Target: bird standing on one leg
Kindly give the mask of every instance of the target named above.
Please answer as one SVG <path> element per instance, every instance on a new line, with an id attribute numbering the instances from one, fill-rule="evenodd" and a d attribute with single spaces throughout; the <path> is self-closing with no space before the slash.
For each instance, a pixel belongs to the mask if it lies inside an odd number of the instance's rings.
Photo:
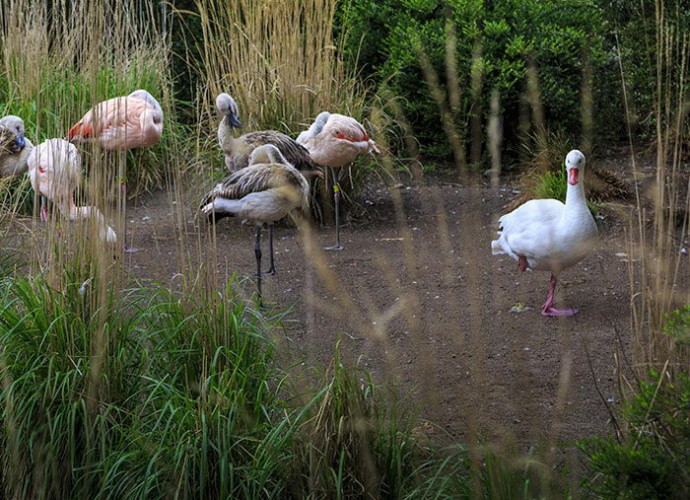
<path id="1" fill-rule="evenodd" d="M 348 116 L 326 112 L 322 112 L 317 117 L 315 121 L 308 129 L 299 134 L 297 142 L 305 146 L 315 163 L 332 169 L 339 168 L 350 164 L 361 154 L 369 152 L 380 154 L 380 150 L 376 144 L 369 136 L 364 128 L 357 120 Z M 327 247 L 326 250 L 342 250 L 339 228 L 340 222 L 339 208 L 342 188 L 339 183 L 338 176 L 333 170 L 332 174 L 335 211 L 336 241 L 335 246 Z"/>
<path id="2" fill-rule="evenodd" d="M 264 225 L 270 225 L 297 210 L 307 213 L 309 205 L 309 184 L 304 176 L 287 161 L 276 146 L 268 144 L 256 148 L 251 154 L 248 166 L 231 174 L 216 186 L 205 198 L 200 207 L 201 212 L 214 221 L 227 216 L 237 217 L 245 221 L 251 221 L 257 225 L 255 245 L 255 253 L 257 269 L 257 291 L 261 302 L 261 230 Z M 275 272 L 272 245 L 269 272 Z"/>
<path id="3" fill-rule="evenodd" d="M 573 150 L 566 155 L 565 166 L 568 184 L 565 204 L 556 199 L 541 199 L 529 201 L 499 219 L 500 226 L 499 239 L 492 241 L 492 254 L 507 254 L 518 261 L 518 270 L 523 271 L 530 269 L 551 271 L 548 296 L 541 310 L 543 316 L 571 316 L 578 312 L 574 309 L 558 309 L 553 306 L 558 274 L 563 270 L 579 262 L 590 253 L 596 243 L 598 232 L 596 224 L 586 202 L 584 184 L 585 157 L 579 150 Z"/>
<path id="4" fill-rule="evenodd" d="M 45 197 L 55 204 L 61 212 L 71 220 L 95 218 L 98 226 L 99 238 L 110 244 L 116 243 L 116 234 L 105 222 L 103 215 L 96 207 L 88 206 L 77 207 L 74 201 L 74 193 L 79 186 L 81 177 L 81 158 L 78 151 L 74 145 L 62 139 L 50 139 L 33 148 L 27 160 L 29 177 L 33 188 L 37 196 Z"/>
<path id="5" fill-rule="evenodd" d="M 163 111 L 157 100 L 147 90 L 139 89 L 126 96 L 117 97 L 98 103 L 92 108 L 76 123 L 69 129 L 68 140 L 73 143 L 96 142 L 105 150 L 111 150 L 124 151 L 135 148 L 152 146 L 159 142 L 163 129 Z M 124 175 L 124 161 L 120 161 L 120 194 L 125 227 L 126 223 L 125 205 L 126 201 Z M 124 251 L 136 251 L 126 247 Z"/>

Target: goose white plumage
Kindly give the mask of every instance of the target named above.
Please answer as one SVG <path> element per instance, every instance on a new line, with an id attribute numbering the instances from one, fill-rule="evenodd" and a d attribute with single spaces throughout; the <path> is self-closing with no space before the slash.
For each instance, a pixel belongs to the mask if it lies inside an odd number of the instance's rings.
<path id="1" fill-rule="evenodd" d="M 318 115 L 314 122 L 308 129 L 299 134 L 297 142 L 302 145 L 308 150 L 311 157 L 317 164 L 332 168 L 340 168 L 350 164 L 360 155 L 366 153 L 373 153 L 380 154 L 380 150 L 376 144 L 369 136 L 362 124 L 352 117 L 325 111 Z M 325 248 L 329 250 L 342 250 L 339 234 L 339 207 L 341 195 L 341 189 L 337 175 L 333 171 L 333 186 L 335 210 L 336 242 L 334 246 Z"/>
<path id="2" fill-rule="evenodd" d="M 296 210 L 308 213 L 309 201 L 309 184 L 304 176 L 292 165 L 284 157 L 276 146 L 268 144 L 257 148 L 251 153 L 248 166 L 231 174 L 218 184 L 205 198 L 200 207 L 201 212 L 214 221 L 226 216 L 238 217 L 244 221 L 251 221 L 257 225 L 255 252 L 257 267 L 257 284 L 259 299 L 261 295 L 261 232 L 264 225 L 271 225 Z M 273 251 L 271 238 L 269 274 L 275 272 Z"/>
<path id="3" fill-rule="evenodd" d="M 571 316 L 578 311 L 574 309 L 556 309 L 553 305 L 557 278 L 561 271 L 576 264 L 587 256 L 595 245 L 598 235 L 597 227 L 593 217 L 587 206 L 584 189 L 585 156 L 579 150 L 571 150 L 566 157 L 565 164 L 568 185 L 565 204 L 555 199 L 545 199 L 531 200 L 499 219 L 500 226 L 499 239 L 492 241 L 492 254 L 508 254 L 518 262 L 518 270 L 523 271 L 529 269 L 550 271 L 551 275 L 548 295 L 541 312 L 545 316 Z"/>
<path id="4" fill-rule="evenodd" d="M 96 219 L 100 239 L 110 244 L 114 244 L 117 239 L 114 230 L 105 223 L 104 217 L 98 208 L 90 206 L 76 206 L 74 199 L 74 193 L 79 186 L 81 177 L 81 158 L 76 147 L 65 140 L 56 138 L 48 140 L 33 148 L 27 160 L 29 177 L 36 195 L 46 197 L 58 207 L 59 211 L 71 220 L 78 220 L 92 218 Z M 46 216 L 42 212 L 42 218 Z"/>

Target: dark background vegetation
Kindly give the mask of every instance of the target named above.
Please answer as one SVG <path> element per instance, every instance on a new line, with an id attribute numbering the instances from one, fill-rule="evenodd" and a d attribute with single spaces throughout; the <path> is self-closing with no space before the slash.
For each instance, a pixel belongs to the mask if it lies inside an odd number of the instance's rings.
<path id="1" fill-rule="evenodd" d="M 419 143 L 421 154 L 429 168 L 451 164 L 453 157 L 451 147 L 441 124 L 438 107 L 427 84 L 419 59 L 419 48 L 427 54 L 443 88 L 448 89 L 446 26 L 449 20 L 455 27 L 457 67 L 455 73 L 461 94 L 461 108 L 451 110 L 455 124 L 463 140 L 467 161 L 481 168 L 488 168 L 486 129 L 490 111 L 489 97 L 493 89 L 498 89 L 504 136 L 502 150 L 505 166 L 513 165 L 525 155 L 524 146 L 533 142 L 534 125 L 530 125 L 527 71 L 531 60 L 536 67 L 545 129 L 575 147 L 579 147 L 582 133 L 582 89 L 586 71 L 591 71 L 593 99 L 593 147 L 628 142 L 628 125 L 635 140 L 644 146 L 651 143 L 654 131 L 653 96 L 656 83 L 654 1 L 565 0 L 561 1 L 519 0 L 488 1 L 468 0 L 443 1 L 425 0 L 344 0 L 338 3 L 336 30 L 350 72 L 357 74 L 374 95 L 395 96 Z M 196 76 L 188 61 L 197 59 L 201 37 L 194 1 L 177 1 L 175 22 L 184 29 L 174 39 L 174 49 L 180 56 L 175 61 L 177 98 L 191 102 Z M 666 10 L 676 13 L 670 21 L 681 33 L 690 29 L 690 11 L 681 0 L 665 2 Z M 627 88 L 627 115 L 622 88 L 622 77 Z"/>

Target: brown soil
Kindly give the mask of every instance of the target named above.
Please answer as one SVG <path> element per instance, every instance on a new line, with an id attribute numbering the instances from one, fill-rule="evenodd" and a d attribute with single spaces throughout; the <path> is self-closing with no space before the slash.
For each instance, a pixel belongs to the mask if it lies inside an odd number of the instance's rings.
<path id="1" fill-rule="evenodd" d="M 424 185 L 372 190 L 359 201 L 366 212 L 342 227 L 343 252 L 320 252 L 321 247 L 334 243 L 334 227 L 314 228 L 315 249 L 307 259 L 304 242 L 293 227 L 276 227 L 276 275 L 263 277 L 263 295 L 271 310 L 288 309 L 284 331 L 279 332 L 281 359 L 303 363 L 300 368 L 325 367 L 332 361 L 339 338 L 344 362 L 370 371 L 376 381 L 396 384 L 416 403 L 427 433 L 443 443 L 475 436 L 489 440 L 509 438 L 522 446 L 547 442 L 566 442 L 589 436 L 611 433 L 610 411 L 618 406 L 615 355 L 628 352 L 631 343 L 630 276 L 624 255 L 627 251 L 626 225 L 608 211 L 599 221 L 600 245 L 589 257 L 563 274 L 557 292 L 557 304 L 576 307 L 581 312 L 572 318 L 543 318 L 538 311 L 546 295 L 549 275 L 541 272 L 519 273 L 509 256 L 491 256 L 490 245 L 502 207 L 517 194 L 512 188 L 467 187 L 449 182 L 428 182 Z M 185 211 L 187 234 L 181 246 L 177 243 L 175 208 L 168 193 L 140 197 L 128 210 L 129 229 L 140 252 L 127 255 L 125 261 L 133 275 L 174 286 L 181 272 L 180 247 L 196 256 L 200 245 L 202 261 L 212 254 L 200 233 L 193 206 Z M 250 277 L 241 284 L 246 293 L 254 292 L 254 227 L 227 218 L 217 224 L 217 262 L 214 266 L 221 287 L 233 272 Z M 192 192 L 186 198 L 199 199 L 203 193 Z M 511 308 L 527 308 L 521 312 L 511 312 Z"/>

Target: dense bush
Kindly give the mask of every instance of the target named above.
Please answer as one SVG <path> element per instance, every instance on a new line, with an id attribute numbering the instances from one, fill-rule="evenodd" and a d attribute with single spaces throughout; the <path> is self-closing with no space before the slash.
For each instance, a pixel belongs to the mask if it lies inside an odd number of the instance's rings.
<path id="1" fill-rule="evenodd" d="M 525 92 L 528 60 L 533 60 L 537 68 L 546 126 L 562 129 L 573 136 L 580 133 L 581 90 L 585 55 L 595 70 L 607 62 L 604 36 L 606 24 L 602 10 L 591 1 L 545 2 L 534 0 L 506 0 L 488 3 L 475 0 L 434 1 L 426 0 L 409 0 L 401 2 L 376 2 L 352 0 L 341 6 L 341 20 L 347 27 L 349 60 L 358 62 L 367 75 L 386 82 L 405 99 L 405 110 L 419 136 L 423 152 L 439 158 L 447 157 L 449 150 L 448 141 L 440 124 L 438 108 L 426 84 L 418 53 L 420 47 L 427 54 L 446 94 L 453 93 L 455 77 L 461 98 L 461 108 L 454 111 L 455 124 L 468 142 L 467 122 L 473 114 L 478 114 L 484 124 L 487 113 L 490 90 L 496 88 L 500 92 L 508 150 L 516 147 Z M 456 45 L 453 52 L 456 61 L 449 61 L 446 49 L 446 20 L 451 20 L 455 27 Z M 456 67 L 452 77 L 446 73 L 450 63 Z"/>

